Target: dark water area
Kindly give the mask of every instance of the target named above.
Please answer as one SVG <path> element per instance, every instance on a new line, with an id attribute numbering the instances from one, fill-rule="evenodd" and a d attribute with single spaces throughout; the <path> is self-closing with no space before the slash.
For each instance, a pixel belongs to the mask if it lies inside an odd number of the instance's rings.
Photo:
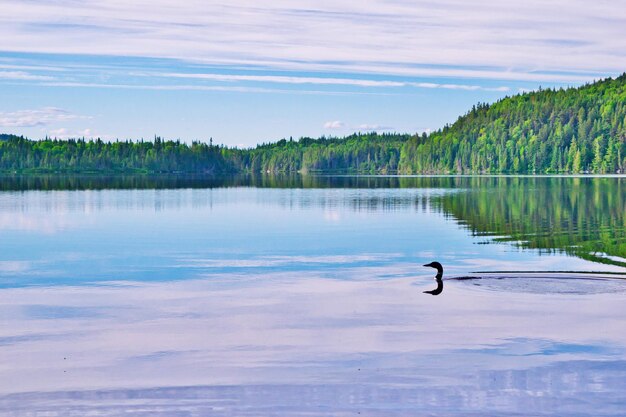
<path id="1" fill-rule="evenodd" d="M 509 186 L 540 185 L 556 188 L 560 185 L 587 184 L 594 186 L 605 184 L 619 185 L 623 186 L 626 176 L 597 176 L 590 175 L 572 176 L 556 175 L 552 176 L 494 175 L 456 175 L 452 176 L 442 175 L 397 176 L 393 175 L 303 175 L 299 174 L 213 175 L 185 175 L 163 174 L 129 175 L 87 175 L 81 174 L 71 175 L 59 174 L 5 175 L 0 174 L 0 191 L 19 191 L 38 190 L 42 191 L 65 190 L 143 189 L 160 189 L 242 187 L 273 188 L 448 188 L 489 188 Z"/>
<path id="2" fill-rule="evenodd" d="M 21 175 L 1 176 L 0 191 L 11 191 L 40 190 L 46 191 L 57 190 L 91 190 L 114 189 L 161 189 L 241 187 L 278 188 L 395 188 L 418 187 L 423 188 L 433 185 L 451 188 L 455 186 L 459 177 L 430 177 L 384 176 L 349 176 L 303 175 L 296 174 L 292 175 L 231 175 L 225 176 L 203 175 L 114 175 L 110 176 L 92 175 Z"/>
<path id="3" fill-rule="evenodd" d="M 292 176 L 222 177 L 138 176 L 121 177 L 0 176 L 0 416 L 236 416 L 247 415 L 484 416 L 621 416 L 626 408 L 626 177 L 408 177 Z M 443 264 L 442 292 L 435 296 L 425 292 L 437 287 L 434 269 L 422 266 L 433 261 Z"/>

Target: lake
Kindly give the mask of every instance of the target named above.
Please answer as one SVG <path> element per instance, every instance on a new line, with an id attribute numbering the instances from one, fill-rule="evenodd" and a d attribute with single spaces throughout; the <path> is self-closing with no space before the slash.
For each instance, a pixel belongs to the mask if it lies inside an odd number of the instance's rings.
<path id="1" fill-rule="evenodd" d="M 318 176 L 210 178 L 194 177 L 0 177 L 0 416 L 418 416 L 623 416 L 626 409 L 626 177 L 332 177 Z M 444 264 L 443 291 L 437 296 L 422 292 L 436 288 L 435 269 L 422 266 L 433 261 Z"/>

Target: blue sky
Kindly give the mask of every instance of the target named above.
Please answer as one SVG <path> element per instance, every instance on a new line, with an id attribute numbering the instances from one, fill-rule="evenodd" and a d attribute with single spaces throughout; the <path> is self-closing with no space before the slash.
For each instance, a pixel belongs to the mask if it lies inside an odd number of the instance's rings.
<path id="1" fill-rule="evenodd" d="M 250 146 L 291 136 L 345 135 L 355 131 L 410 132 L 431 131 L 451 122 L 477 102 L 492 102 L 508 95 L 543 87 L 573 86 L 626 71 L 626 0 L 600 1 L 559 0 L 549 1 L 470 0 L 412 1 L 327 1 L 275 0 L 270 3 L 249 0 L 172 2 L 163 0 L 123 2 L 117 0 L 83 1 L 0 0 L 0 132 L 23 134 L 35 139 L 45 137 L 101 137 L 107 140 L 151 138 L 155 135 L 186 141 L 209 139 L 232 146 Z"/>

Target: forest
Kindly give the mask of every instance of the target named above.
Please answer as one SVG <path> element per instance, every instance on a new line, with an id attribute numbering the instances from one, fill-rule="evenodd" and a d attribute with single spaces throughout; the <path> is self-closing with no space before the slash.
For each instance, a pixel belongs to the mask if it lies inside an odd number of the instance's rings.
<path id="1" fill-rule="evenodd" d="M 492 104 L 479 103 L 453 123 L 429 134 L 357 133 L 341 138 L 333 137 L 286 139 L 248 149 L 240 149 L 196 141 L 190 144 L 156 137 L 151 141 L 105 141 L 80 138 L 65 140 L 52 139 L 34 140 L 9 134 L 0 134 L 0 171 L 14 173 L 40 172 L 45 173 L 191 173 L 206 174 L 229 173 L 316 173 L 407 174 L 502 173 L 623 173 L 626 168 L 626 73 L 614 79 L 610 78 L 576 88 L 560 89 L 545 89 L 504 98 Z"/>
<path id="2" fill-rule="evenodd" d="M 607 79 L 577 88 L 542 90 L 503 99 L 492 105 L 478 104 L 454 123 L 426 137 L 413 137 L 402 147 L 399 172 L 405 173 L 443 172 L 462 173 L 623 173 L 626 166 L 626 73 L 615 79 Z"/>

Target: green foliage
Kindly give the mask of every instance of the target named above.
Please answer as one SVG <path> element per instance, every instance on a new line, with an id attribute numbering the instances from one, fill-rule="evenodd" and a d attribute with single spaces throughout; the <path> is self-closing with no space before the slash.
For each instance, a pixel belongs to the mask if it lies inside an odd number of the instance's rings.
<path id="1" fill-rule="evenodd" d="M 284 139 L 272 144 L 262 144 L 253 149 L 239 149 L 194 142 L 191 146 L 177 141 L 164 141 L 157 136 L 153 142 L 112 142 L 76 140 L 52 140 L 32 141 L 22 137 L 0 134 L 0 171 L 17 172 L 112 172 L 175 173 L 295 172 L 393 173 L 397 172 L 401 146 L 409 139 L 409 135 L 368 133 L 352 135 L 344 138 L 303 138 L 298 141 Z"/>
<path id="2" fill-rule="evenodd" d="M 177 172 L 192 172 L 205 173 L 228 172 L 234 169 L 231 162 L 222 152 L 224 148 L 194 141 L 191 146 L 175 141 L 163 141 L 159 136 L 152 142 L 105 142 L 101 140 L 89 141 L 82 139 L 32 141 L 20 136 L 0 135 L 0 170 L 14 172 Z"/>
<path id="3" fill-rule="evenodd" d="M 554 90 L 550 89 L 506 98 L 492 105 L 480 104 L 454 123 L 426 137 L 414 137 L 404 145 L 400 162 L 400 173 L 579 173 L 583 172 L 602 173 L 624 172 L 626 165 L 626 73 L 616 79 L 608 79 L 578 88 Z"/>
<path id="4" fill-rule="evenodd" d="M 297 141 L 284 139 L 272 144 L 264 144 L 252 149 L 240 153 L 236 165 L 238 170 L 246 172 L 270 172 L 274 173 L 285 172 L 328 172 L 385 174 L 397 172 L 401 146 L 409 139 L 409 135 L 368 133 L 364 134 L 359 133 L 343 138 L 329 138 L 323 137 L 318 139 L 302 138 Z"/>
<path id="5" fill-rule="evenodd" d="M 152 142 L 112 142 L 76 140 L 55 140 L 32 141 L 12 135 L 0 135 L 0 171 L 19 172 L 175 172 L 198 173 L 268 172 L 273 173 L 310 172 L 378 174 L 397 173 L 407 174 L 428 173 L 606 173 L 624 172 L 626 168 L 626 74 L 614 79 L 610 78 L 578 88 L 547 90 L 507 97 L 491 105 L 479 104 L 451 125 L 429 135 L 358 133 L 344 138 L 290 139 L 242 150 L 197 142 L 189 145 L 175 141 L 165 141 L 158 137 Z"/>

